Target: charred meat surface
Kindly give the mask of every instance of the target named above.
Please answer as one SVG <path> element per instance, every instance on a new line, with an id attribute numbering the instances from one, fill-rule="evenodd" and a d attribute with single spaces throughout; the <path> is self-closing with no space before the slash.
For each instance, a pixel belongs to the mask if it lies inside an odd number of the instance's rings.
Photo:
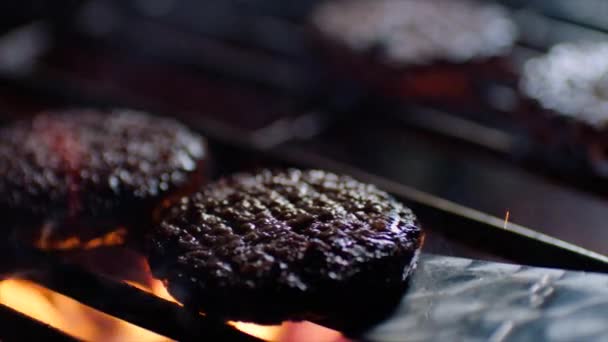
<path id="1" fill-rule="evenodd" d="M 579 43 L 565 43 L 553 47 L 549 53 L 529 60 L 525 65 L 521 88 L 526 95 L 535 100 L 544 108 L 553 111 L 557 114 L 582 122 L 601 130 L 606 128 L 608 120 L 608 43 L 587 42 Z"/>
<path id="2" fill-rule="evenodd" d="M 227 319 L 266 322 L 330 317 L 339 310 L 363 309 L 363 297 L 380 299 L 387 292 L 403 290 L 407 275 L 414 266 L 417 253 L 422 243 L 423 234 L 412 211 L 375 186 L 359 182 L 349 177 L 318 170 L 303 171 L 292 169 L 284 171 L 264 170 L 254 174 L 238 174 L 222 179 L 167 209 L 160 224 L 152 231 L 149 241 L 149 261 L 156 276 L 166 281 L 171 293 L 188 307 Z"/>
<path id="3" fill-rule="evenodd" d="M 355 51 L 367 51 L 379 49 L 380 56 L 385 62 L 401 65 L 422 65 L 439 61 L 457 63 L 503 55 L 509 51 L 514 43 L 516 35 L 516 25 L 511 21 L 503 8 L 497 5 L 465 0 L 336 0 L 327 2 L 317 8 L 313 16 L 313 21 L 317 28 L 331 39 L 340 42 Z"/>
<path id="4" fill-rule="evenodd" d="M 32 230 L 49 229 L 59 231 L 58 235 L 91 237 L 120 225 L 129 227 L 148 220 L 152 214 L 152 208 L 167 196 L 198 186 L 202 179 L 202 166 L 207 154 L 205 140 L 176 121 L 129 110 L 100 111 L 96 110 L 70 110 L 61 112 L 42 113 L 30 119 L 16 122 L 0 129 L 0 205 L 0 209 L 17 230 Z"/>
<path id="5" fill-rule="evenodd" d="M 490 78 L 511 79 L 513 72 L 507 57 L 514 44 L 517 34 L 516 26 L 510 18 L 506 9 L 496 4 L 470 0 L 335 0 L 322 2 L 312 13 L 311 22 L 321 52 L 341 77 L 352 78 L 385 95 L 389 94 L 409 101 L 457 104 L 472 103 L 481 92 L 479 79 Z"/>
<path id="6" fill-rule="evenodd" d="M 553 143 L 564 149 L 574 147 L 585 152 L 587 160 L 595 173 L 604 177 L 608 175 L 608 43 L 596 42 L 575 42 L 556 45 L 546 54 L 530 59 L 525 65 L 520 87 L 522 92 L 534 103 L 524 119 L 536 137 L 543 143 Z"/>

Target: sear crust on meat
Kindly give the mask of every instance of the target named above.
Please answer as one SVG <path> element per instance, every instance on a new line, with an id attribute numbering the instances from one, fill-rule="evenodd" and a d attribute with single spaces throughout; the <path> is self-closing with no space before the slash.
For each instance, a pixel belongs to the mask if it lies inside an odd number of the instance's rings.
<path id="1" fill-rule="evenodd" d="M 52 226 L 69 234 L 90 236 L 120 225 L 128 225 L 146 221 L 152 214 L 152 208 L 168 195 L 184 191 L 188 187 L 198 186 L 202 179 L 202 164 L 207 155 L 205 140 L 175 121 L 129 110 L 116 110 L 105 112 L 94 110 L 70 110 L 61 112 L 42 113 L 28 120 L 19 121 L 0 129 L 0 197 L 0 210 L 4 211 L 14 225 L 21 230 Z"/>
<path id="2" fill-rule="evenodd" d="M 478 105 L 486 92 L 481 80 L 490 79 L 511 82 L 516 76 L 508 56 L 517 37 L 516 26 L 504 7 L 492 2 L 472 0 L 327 0 L 320 3 L 311 13 L 310 28 L 321 55 L 326 58 L 337 77 L 358 82 L 383 99 L 387 97 L 412 102 L 421 102 L 427 104 L 455 105 L 459 108 Z"/>
<path id="3" fill-rule="evenodd" d="M 361 303 L 361 296 L 382 296 L 385 291 L 403 289 L 407 275 L 414 266 L 415 258 L 423 240 L 423 234 L 412 211 L 372 185 L 361 183 L 349 177 L 318 170 L 303 171 L 291 169 L 284 171 L 264 171 L 254 174 L 238 174 L 221 180 L 167 209 L 163 214 L 161 223 L 152 231 L 149 240 L 149 260 L 154 274 L 167 282 L 171 293 L 187 306 L 222 318 L 247 321 L 268 322 L 329 317 L 337 310 L 345 310 Z"/>
<path id="4" fill-rule="evenodd" d="M 439 62 L 462 63 L 504 55 L 511 49 L 516 37 L 516 26 L 510 19 L 505 9 L 497 4 L 465 0 L 335 0 L 325 2 L 316 8 L 312 16 L 313 23 L 323 35 L 355 51 L 362 52 L 376 51 L 384 62 L 393 65 L 423 65 Z"/>

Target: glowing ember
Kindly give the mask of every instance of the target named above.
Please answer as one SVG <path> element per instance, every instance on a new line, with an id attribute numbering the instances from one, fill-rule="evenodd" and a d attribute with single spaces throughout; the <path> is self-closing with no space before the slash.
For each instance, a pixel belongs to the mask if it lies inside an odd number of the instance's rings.
<path id="1" fill-rule="evenodd" d="M 79 249 L 88 250 L 105 246 L 116 246 L 124 244 L 127 232 L 125 228 L 119 228 L 100 237 L 87 241 L 81 241 L 79 237 L 74 236 L 60 241 L 54 241 L 50 234 L 52 229 L 44 228 L 43 227 L 41 237 L 35 244 L 36 247 L 43 250 L 66 250 Z"/>
<path id="2" fill-rule="evenodd" d="M 9 279 L 0 282 L 0 302 L 14 309 L 48 324 L 63 331 L 68 334 L 82 340 L 91 341 L 134 341 L 151 342 L 170 341 L 169 339 L 103 313 L 81 304 L 72 299 L 28 281 L 16 279 Z"/>

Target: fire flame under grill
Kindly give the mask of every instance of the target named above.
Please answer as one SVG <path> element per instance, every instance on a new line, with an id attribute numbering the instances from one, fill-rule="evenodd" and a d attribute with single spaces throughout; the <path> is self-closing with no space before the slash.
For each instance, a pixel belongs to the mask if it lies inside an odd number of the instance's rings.
<path id="1" fill-rule="evenodd" d="M 26 280 L 14 278 L 0 282 L 0 302 L 31 317 L 53 326 L 74 337 L 87 341 L 126 341 L 130 340 L 158 342 L 163 341 L 169 341 L 169 339 L 88 307 L 70 298 Z"/>
<path id="2" fill-rule="evenodd" d="M 124 244 L 127 231 L 125 228 L 119 228 L 113 231 L 107 233 L 101 236 L 87 241 L 75 236 L 65 239 L 56 240 L 51 237 L 51 230 L 47 230 L 43 228 L 41 236 L 34 244 L 38 248 L 42 250 L 59 250 L 63 251 L 68 250 L 79 249 L 88 250 L 104 246 L 118 246 Z"/>
<path id="3" fill-rule="evenodd" d="M 168 338 L 114 317 L 85 305 L 73 299 L 28 280 L 15 276 L 0 281 L 0 303 L 60 330 L 75 338 L 87 341 L 147 341 L 151 342 L 172 341 Z M 124 247 L 114 247 L 116 239 L 102 237 L 95 245 L 76 243 L 65 243 L 46 247 L 55 249 L 72 250 L 66 253 L 73 253 L 67 258 L 107 272 L 107 259 L 121 260 L 113 264 L 122 266 L 121 270 L 112 269 L 112 277 L 124 282 L 138 289 L 152 294 L 166 300 L 179 304 L 167 291 L 161 280 L 153 278 L 144 257 L 131 251 L 126 251 Z M 250 335 L 269 341 L 308 341 L 311 337 L 316 341 L 344 341 L 340 333 L 309 322 L 288 322 L 275 326 L 264 326 L 241 322 L 228 322 L 235 328 Z M 89 249 L 95 256 L 82 259 L 81 249 Z M 109 234 L 120 234 L 119 230 Z M 75 241 L 78 239 L 69 239 L 65 241 Z M 73 249 L 80 246 L 78 251 Z M 94 246 L 101 249 L 94 250 Z"/>

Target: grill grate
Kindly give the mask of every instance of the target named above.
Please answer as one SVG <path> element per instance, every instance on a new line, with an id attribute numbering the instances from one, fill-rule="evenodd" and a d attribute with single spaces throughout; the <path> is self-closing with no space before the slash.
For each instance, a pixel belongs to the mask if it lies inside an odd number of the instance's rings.
<path id="1" fill-rule="evenodd" d="M 111 279 L 106 276 L 92 273 L 80 267 L 61 260 L 58 256 L 29 249 L 24 246 L 13 244 L 2 250 L 14 251 L 14 259 L 18 260 L 17 269 L 26 270 L 21 277 L 35 282 L 47 288 L 66 295 L 86 305 L 118 318 L 179 341 L 189 341 L 209 339 L 214 340 L 247 341 L 256 341 L 257 339 L 241 333 L 222 323 L 189 311 L 176 304 L 160 298 L 124 283 Z"/>

